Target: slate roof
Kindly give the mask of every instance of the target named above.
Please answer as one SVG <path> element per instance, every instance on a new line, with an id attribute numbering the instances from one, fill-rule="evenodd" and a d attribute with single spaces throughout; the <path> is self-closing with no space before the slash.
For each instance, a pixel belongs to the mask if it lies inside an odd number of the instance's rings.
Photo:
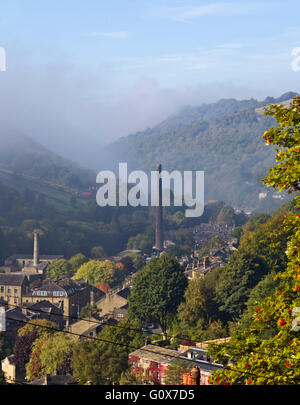
<path id="1" fill-rule="evenodd" d="M 130 293 L 130 288 L 127 287 L 125 288 L 117 293 L 117 294 L 123 298 L 127 299 L 129 297 Z"/>
<path id="2" fill-rule="evenodd" d="M 82 319 L 72 324 L 70 327 L 71 332 L 80 335 L 84 337 L 88 337 L 90 336 L 90 332 L 96 331 L 97 332 L 101 330 L 106 324 L 105 320 L 104 322 L 103 320 L 103 324 L 96 319 L 92 317 L 91 318 L 87 317 L 88 318 Z"/>
<path id="3" fill-rule="evenodd" d="M 6 312 L 7 319 L 11 321 L 17 321 L 28 322 L 30 319 L 39 317 L 39 316 L 44 314 L 52 316 L 53 315 L 62 316 L 63 311 L 60 308 L 46 300 L 44 300 L 34 304 L 30 303 L 23 304 L 23 307 L 27 309 L 26 313 L 24 313 L 21 307 L 17 307 L 12 309 L 8 309 Z"/>
<path id="4" fill-rule="evenodd" d="M 45 261 L 40 262 L 35 266 L 33 262 L 33 261 L 29 262 L 24 268 L 25 269 L 29 267 L 29 268 L 32 267 L 37 268 L 35 269 L 43 270 L 48 266 L 49 262 Z"/>
<path id="5" fill-rule="evenodd" d="M 23 315 L 22 309 L 18 307 L 19 308 L 8 309 L 10 310 L 6 311 L 6 316 L 8 321 L 19 321 L 23 323 L 29 322 L 28 321 L 28 315 L 27 317 L 24 313 Z M 23 326 L 21 323 L 20 326 Z"/>
<path id="6" fill-rule="evenodd" d="M 167 364 L 169 363 L 179 356 L 181 353 L 176 350 L 164 348 L 159 346 L 148 344 L 137 350 L 131 353 L 130 354 L 129 356 L 141 358 L 141 359 L 146 360 L 153 361 L 158 363 Z"/>
<path id="7" fill-rule="evenodd" d="M 41 286 L 34 289 L 29 295 L 38 295 L 37 292 L 40 291 L 46 291 L 51 294 L 55 291 L 62 291 L 64 294 L 64 296 L 70 296 L 74 294 L 75 292 L 80 290 L 86 286 L 88 284 L 77 282 L 77 281 L 67 277 L 54 281 L 50 279 L 46 279 Z"/>
<path id="8" fill-rule="evenodd" d="M 207 350 L 201 348 L 195 347 L 191 347 L 185 352 L 180 355 L 179 358 L 193 363 L 198 366 L 202 370 L 209 371 L 207 372 L 211 372 L 224 367 L 220 364 L 216 363 L 214 363 L 207 358 Z M 188 353 L 192 354 L 192 358 L 188 358 L 187 355 Z"/>
<path id="9" fill-rule="evenodd" d="M 25 274 L 20 273 L 0 273 L 0 285 L 15 286 L 22 286 L 25 280 L 25 278 L 27 282 L 27 278 Z"/>
<path id="10" fill-rule="evenodd" d="M 31 303 L 27 303 L 22 305 L 24 306 L 30 310 L 34 312 L 39 312 L 39 311 L 51 314 L 61 315 L 64 312 L 58 306 L 46 300 L 42 300 L 33 304 Z"/>
<path id="11" fill-rule="evenodd" d="M 33 260 L 33 255 L 31 254 L 14 254 L 10 256 L 5 260 L 11 260 L 22 259 L 26 260 L 31 259 Z M 56 260 L 64 258 L 64 256 L 62 255 L 39 255 L 39 259 L 42 260 Z"/>

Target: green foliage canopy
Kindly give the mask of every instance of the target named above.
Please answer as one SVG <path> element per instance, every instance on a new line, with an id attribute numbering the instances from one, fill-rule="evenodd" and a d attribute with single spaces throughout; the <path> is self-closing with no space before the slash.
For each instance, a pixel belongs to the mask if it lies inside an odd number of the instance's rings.
<path id="1" fill-rule="evenodd" d="M 138 319 L 142 322 L 149 320 L 154 320 L 160 323 L 164 336 L 166 336 L 168 321 L 171 315 L 175 315 L 179 304 L 183 299 L 184 292 L 187 285 L 187 281 L 182 268 L 176 260 L 163 253 L 159 258 L 153 258 L 147 264 L 137 275 L 134 279 L 133 287 L 129 299 L 129 312 L 132 317 Z"/>

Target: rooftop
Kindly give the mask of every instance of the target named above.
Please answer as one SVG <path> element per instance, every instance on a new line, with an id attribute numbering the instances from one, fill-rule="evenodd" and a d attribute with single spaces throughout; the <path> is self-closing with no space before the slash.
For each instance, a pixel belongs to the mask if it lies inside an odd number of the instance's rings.
<path id="1" fill-rule="evenodd" d="M 10 256 L 5 260 L 23 260 L 21 259 L 28 260 L 33 259 L 33 255 L 31 254 L 14 254 Z M 64 258 L 64 256 L 62 255 L 39 255 L 39 259 L 44 261 L 47 260 L 56 260 Z"/>
<path id="2" fill-rule="evenodd" d="M 159 346 L 148 344 L 137 350 L 129 354 L 131 355 L 128 356 L 138 357 L 144 360 L 147 360 L 165 364 L 165 363 L 169 363 L 174 360 L 174 358 L 178 357 L 181 353 L 176 350 L 164 348 Z"/>
<path id="3" fill-rule="evenodd" d="M 119 291 L 117 294 L 123 298 L 128 299 L 129 296 L 131 291 L 130 292 L 130 288 L 127 287 L 125 288 L 124 289 Z"/>
<path id="4" fill-rule="evenodd" d="M 74 323 L 70 326 L 71 332 L 79 335 L 89 337 L 91 332 L 95 331 L 102 328 L 105 324 L 104 320 L 102 326 L 99 321 L 92 317 L 88 318 L 82 319 Z"/>
<path id="5" fill-rule="evenodd" d="M 28 322 L 28 315 L 27 317 L 24 313 L 23 315 L 22 309 L 18 307 L 18 308 L 9 309 L 6 313 L 6 317 L 8 321 L 14 321 L 24 323 Z M 22 325 L 23 324 L 19 325 L 22 326 Z"/>
<path id="6" fill-rule="evenodd" d="M 24 303 L 23 306 L 30 310 L 34 312 L 39 312 L 51 314 L 61 315 L 63 311 L 56 305 L 46 300 L 42 300 L 33 304 L 31 303 Z"/>
<path id="7" fill-rule="evenodd" d="M 42 317 L 40 318 L 45 318 L 45 315 L 57 319 L 62 316 L 63 312 L 60 308 L 46 300 L 44 300 L 34 304 L 30 303 L 23 304 L 23 307 L 16 307 L 12 309 L 8 309 L 6 312 L 6 316 L 9 321 L 23 322 L 25 323 L 32 319 Z"/>
<path id="8" fill-rule="evenodd" d="M 50 295 L 54 292 L 61 292 L 60 296 L 69 296 L 73 295 L 77 291 L 82 290 L 87 284 L 81 280 L 74 280 L 70 278 L 66 277 L 65 278 L 59 279 L 55 281 L 48 279 L 44 280 L 43 284 L 39 287 L 33 289 L 28 295 Z M 38 292 L 46 292 L 46 294 L 40 293 Z"/>
<path id="9" fill-rule="evenodd" d="M 25 280 L 27 281 L 27 278 L 25 274 L 19 273 L 0 273 L 0 285 L 15 286 L 22 286 Z"/>

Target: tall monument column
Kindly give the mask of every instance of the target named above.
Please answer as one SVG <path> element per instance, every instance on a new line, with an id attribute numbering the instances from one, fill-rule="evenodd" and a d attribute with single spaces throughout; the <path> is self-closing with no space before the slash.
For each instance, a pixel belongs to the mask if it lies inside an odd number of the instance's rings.
<path id="1" fill-rule="evenodd" d="M 34 244 L 33 261 L 33 265 L 36 266 L 38 265 L 39 261 L 39 236 L 38 232 L 34 232 Z"/>
<path id="2" fill-rule="evenodd" d="M 156 204 L 157 202 L 156 211 L 156 232 L 155 245 L 155 249 L 159 251 L 162 251 L 164 247 L 164 240 L 163 219 L 162 194 L 162 180 L 160 175 L 161 173 L 161 164 L 158 164 L 156 168 L 157 173 L 156 192 Z"/>

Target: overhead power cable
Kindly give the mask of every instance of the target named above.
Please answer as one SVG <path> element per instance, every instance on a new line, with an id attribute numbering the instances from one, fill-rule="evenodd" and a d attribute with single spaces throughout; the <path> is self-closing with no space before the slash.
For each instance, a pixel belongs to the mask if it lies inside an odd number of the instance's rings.
<path id="1" fill-rule="evenodd" d="M 30 324 L 35 326 L 54 331 L 58 333 L 64 333 L 75 336 L 82 337 L 95 341 L 98 341 L 114 345 L 142 351 L 154 354 L 158 353 L 150 349 L 144 348 L 146 347 L 139 348 L 126 344 L 118 342 L 114 342 L 106 339 L 98 338 L 100 337 L 87 336 L 73 332 L 65 330 L 60 330 L 49 326 L 43 325 L 39 325 L 30 321 L 28 322 L 20 320 L 16 320 L 11 318 L 6 318 L 8 319 L 26 324 Z M 251 374 L 261 378 L 266 378 L 266 376 L 257 374 L 255 373 L 245 371 L 241 371 L 242 374 Z M 174 358 L 175 359 L 181 358 L 180 353 L 177 355 L 166 355 L 170 358 Z M 300 380 L 300 378 L 296 378 L 293 380 L 297 381 Z M 224 369 L 231 370 L 231 368 L 226 368 Z"/>

